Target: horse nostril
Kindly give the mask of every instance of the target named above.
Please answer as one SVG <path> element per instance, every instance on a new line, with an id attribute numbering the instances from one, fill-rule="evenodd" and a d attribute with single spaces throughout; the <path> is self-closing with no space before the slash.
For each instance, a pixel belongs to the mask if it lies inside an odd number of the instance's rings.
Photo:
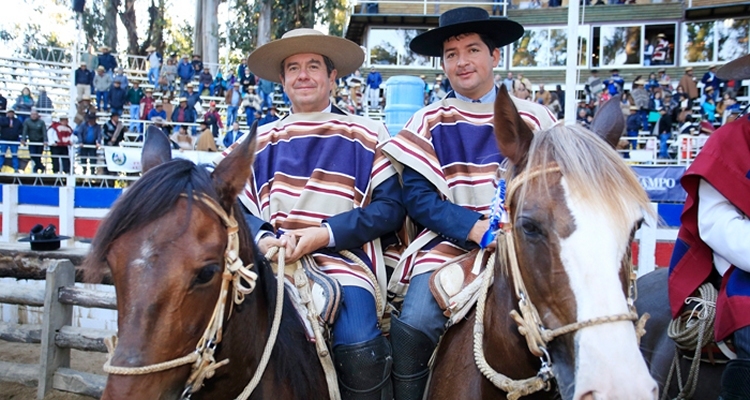
<path id="1" fill-rule="evenodd" d="M 658 385 L 655 384 L 652 390 L 652 399 L 654 400 L 658 400 L 659 398 L 659 390 Z"/>
<path id="2" fill-rule="evenodd" d="M 589 391 L 582 395 L 579 400 L 604 400 L 605 397 L 600 395 L 601 394 L 595 391 Z"/>

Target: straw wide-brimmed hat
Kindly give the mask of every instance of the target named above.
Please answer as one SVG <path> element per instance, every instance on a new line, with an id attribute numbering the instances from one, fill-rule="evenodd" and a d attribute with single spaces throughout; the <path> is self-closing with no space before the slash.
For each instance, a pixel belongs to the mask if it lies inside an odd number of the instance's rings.
<path id="1" fill-rule="evenodd" d="M 692 71 L 693 71 L 693 67 L 687 67 L 686 69 L 685 67 L 685 72 Z"/>
<path id="2" fill-rule="evenodd" d="M 486 10 L 476 7 L 461 7 L 444 12 L 439 18 L 439 27 L 423 33 L 415 37 L 409 44 L 410 49 L 416 53 L 427 56 L 442 57 L 443 49 L 443 44 L 447 39 L 461 34 L 470 33 L 484 34 L 490 37 L 494 43 L 499 48 L 516 41 L 524 34 L 524 29 L 520 24 L 504 17 L 490 17 Z"/>
<path id="3" fill-rule="evenodd" d="M 637 106 L 635 106 L 631 105 L 629 108 L 630 111 L 637 111 L 639 110 Z"/>
<path id="4" fill-rule="evenodd" d="M 305 53 L 313 53 L 325 56 L 332 60 L 339 77 L 347 76 L 359 68 L 364 61 L 365 55 L 360 46 L 350 40 L 334 36 L 326 35 L 316 30 L 307 28 L 301 28 L 292 30 L 284 34 L 282 38 L 268 43 L 253 51 L 248 58 L 248 65 L 257 77 L 274 82 L 280 82 L 281 64 L 285 59 L 296 54 Z"/>
<path id="5" fill-rule="evenodd" d="M 108 51 L 111 49 L 107 46 L 100 46 L 99 50 L 103 52 Z"/>
<path id="6" fill-rule="evenodd" d="M 156 50 L 157 49 L 153 46 L 149 46 L 146 50 L 147 52 L 151 52 Z"/>
<path id="7" fill-rule="evenodd" d="M 750 78 L 750 55 L 745 55 L 726 64 L 719 69 L 716 74 L 720 79 L 729 80 L 741 80 Z"/>
<path id="8" fill-rule="evenodd" d="M 180 97 L 178 101 L 178 102 L 182 103 L 180 102 L 187 102 L 187 98 L 185 97 Z"/>
<path id="9" fill-rule="evenodd" d="M 642 86 L 646 85 L 647 82 L 645 80 L 641 79 L 638 79 L 633 82 L 636 85 L 642 85 Z"/>

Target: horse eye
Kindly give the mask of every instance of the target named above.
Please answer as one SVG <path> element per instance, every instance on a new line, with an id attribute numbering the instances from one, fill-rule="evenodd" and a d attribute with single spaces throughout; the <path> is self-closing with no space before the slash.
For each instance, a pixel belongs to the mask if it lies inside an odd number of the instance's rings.
<path id="1" fill-rule="evenodd" d="M 204 267 L 200 269 L 200 270 L 196 276 L 195 280 L 195 284 L 205 284 L 211 281 L 216 273 L 218 273 L 220 270 L 218 265 L 213 264 Z"/>
<path id="2" fill-rule="evenodd" d="M 527 236 L 540 236 L 544 234 L 540 226 L 532 220 L 524 218 L 521 221 L 520 227 Z"/>

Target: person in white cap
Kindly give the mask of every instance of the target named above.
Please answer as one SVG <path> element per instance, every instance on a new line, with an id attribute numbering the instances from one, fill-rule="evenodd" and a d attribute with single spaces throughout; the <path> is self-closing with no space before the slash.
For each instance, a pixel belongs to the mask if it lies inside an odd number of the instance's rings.
<path id="1" fill-rule="evenodd" d="M 338 76 L 346 76 L 360 67 L 365 55 L 358 45 L 346 39 L 325 35 L 315 30 L 302 28 L 289 31 L 282 38 L 257 48 L 248 58 L 248 67 L 259 77 L 268 81 L 281 83 L 291 102 L 290 115 L 258 128 L 256 157 L 251 180 L 239 199 L 249 213 L 246 218 L 262 253 L 274 246 L 286 246 L 288 263 L 303 258 L 317 264 L 322 271 L 342 285 L 343 303 L 337 317 L 330 315 L 323 317 L 332 327 L 333 359 L 337 370 L 342 399 L 391 400 L 391 347 L 377 324 L 383 305 L 375 302 L 376 290 L 384 295 L 386 278 L 383 250 L 387 244 L 396 242 L 395 232 L 401 228 L 405 213 L 401 203 L 401 189 L 396 171 L 378 149 L 378 144 L 390 138 L 383 123 L 346 113 L 331 103 L 331 94 Z M 359 258 L 369 270 L 369 274 L 355 264 L 356 260 L 340 254 L 341 250 L 348 250 Z M 289 397 L 306 398 L 310 393 L 296 393 Z M 233 145 L 224 154 L 231 152 Z"/>
<path id="2" fill-rule="evenodd" d="M 67 174 L 71 173 L 70 164 L 70 149 L 72 145 L 72 137 L 73 131 L 69 124 L 69 119 L 67 114 L 62 113 L 53 115 L 53 121 L 47 131 L 47 140 L 52 157 L 52 166 L 54 174 L 62 173 Z"/>
<path id="3" fill-rule="evenodd" d="M 83 95 L 87 93 L 90 94 L 92 90 L 93 81 L 94 75 L 92 71 L 88 69 L 86 63 L 82 61 L 79 68 L 75 70 L 74 76 L 74 80 L 76 88 L 76 101 L 80 101 Z"/>

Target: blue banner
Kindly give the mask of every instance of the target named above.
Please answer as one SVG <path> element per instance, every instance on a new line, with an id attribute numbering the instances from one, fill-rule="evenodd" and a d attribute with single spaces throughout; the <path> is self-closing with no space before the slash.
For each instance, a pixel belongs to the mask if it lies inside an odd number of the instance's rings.
<path id="1" fill-rule="evenodd" d="M 684 166 L 647 167 L 640 166 L 633 166 L 632 168 L 636 175 L 640 183 L 652 201 L 659 202 L 684 202 L 686 198 L 686 193 L 680 184 L 680 180 L 686 169 Z"/>

